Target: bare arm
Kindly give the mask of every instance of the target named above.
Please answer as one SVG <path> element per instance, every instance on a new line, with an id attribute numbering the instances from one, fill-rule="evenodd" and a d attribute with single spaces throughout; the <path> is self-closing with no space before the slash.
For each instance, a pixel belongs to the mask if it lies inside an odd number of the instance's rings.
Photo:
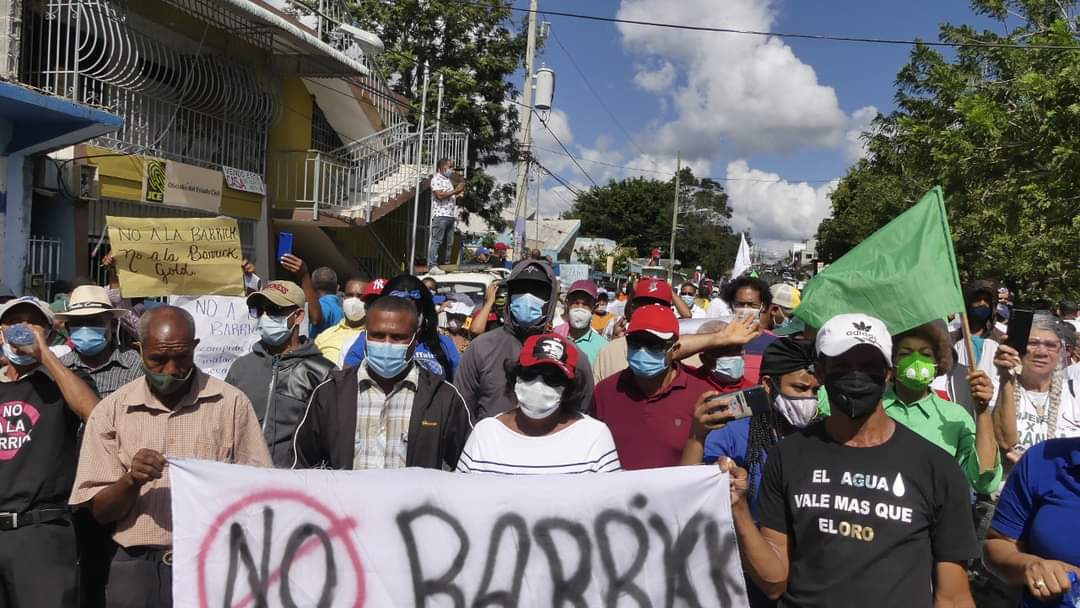
<path id="1" fill-rule="evenodd" d="M 1010 451 L 1019 441 L 1016 420 L 1015 384 L 1017 380 L 1012 371 L 1020 365 L 1020 357 L 1015 350 L 1006 345 L 1002 344 L 998 349 L 994 362 L 999 371 L 999 386 L 997 403 L 993 413 L 995 434 L 998 446 L 1003 450 Z"/>
<path id="2" fill-rule="evenodd" d="M 712 430 L 721 428 L 730 420 L 730 416 L 722 412 L 713 413 L 714 409 L 729 404 L 731 400 L 721 400 L 707 401 L 711 398 L 718 395 L 717 391 L 709 391 L 701 395 L 695 405 L 691 432 L 683 451 L 680 465 L 692 465 L 701 464 L 704 460 L 704 449 L 706 438 Z"/>
<path id="3" fill-rule="evenodd" d="M 996 468 L 999 454 L 993 415 L 988 406 L 990 401 L 993 397 L 993 386 L 988 376 L 980 370 L 976 370 L 968 374 L 967 378 L 975 401 L 974 405 L 975 413 L 975 443 L 976 451 L 979 461 L 980 472 L 992 471 Z"/>
<path id="4" fill-rule="evenodd" d="M 969 582 L 966 570 L 963 565 L 955 562 L 936 562 L 934 569 L 934 608 L 975 608 L 975 604 L 970 591 Z"/>
<path id="5" fill-rule="evenodd" d="M 777 599 L 786 591 L 789 572 L 789 541 L 787 535 L 766 527 L 758 528 L 752 517 L 747 499 L 748 483 L 748 474 L 746 470 L 736 466 L 730 458 L 725 458 L 720 463 L 721 470 L 730 473 L 732 504 L 732 514 L 744 568 L 761 590 L 772 599 Z"/>
<path id="6" fill-rule="evenodd" d="M 304 292 L 307 305 L 307 318 L 313 326 L 321 324 L 323 320 L 321 308 L 318 294 L 311 280 L 310 274 L 304 261 L 298 257 L 292 254 L 286 254 L 280 261 L 281 265 L 287 270 L 293 273 L 299 281 Z"/>
<path id="7" fill-rule="evenodd" d="M 701 334 L 691 334 L 680 337 L 673 355 L 674 360 L 684 360 L 707 350 L 737 345 L 742 346 L 752 341 L 761 335 L 760 325 L 756 318 L 738 317 L 728 324 L 723 331 Z"/>
<path id="8" fill-rule="evenodd" d="M 73 372 L 61 363 L 59 359 L 48 347 L 44 337 L 44 333 L 40 327 L 31 325 L 32 329 L 35 335 L 35 356 L 57 384 L 66 402 L 73 412 L 83 420 L 87 419 L 98 402 L 99 398 L 92 388 L 88 385 Z"/>
<path id="9" fill-rule="evenodd" d="M 1001 534 L 991 528 L 983 545 L 983 554 L 984 560 L 990 570 L 1009 584 L 1026 586 L 1028 591 L 1037 599 L 1045 601 L 1058 596 L 1070 589 L 1071 585 L 1068 579 L 1068 572 L 1080 572 L 1080 568 L 1067 563 L 1054 560 L 1045 560 L 1037 556 L 1026 552 L 1022 543 Z"/>
<path id="10" fill-rule="evenodd" d="M 475 336 L 483 334 L 486 330 L 487 323 L 495 302 L 498 285 L 497 281 L 487 287 L 484 304 L 473 316 L 469 331 Z"/>

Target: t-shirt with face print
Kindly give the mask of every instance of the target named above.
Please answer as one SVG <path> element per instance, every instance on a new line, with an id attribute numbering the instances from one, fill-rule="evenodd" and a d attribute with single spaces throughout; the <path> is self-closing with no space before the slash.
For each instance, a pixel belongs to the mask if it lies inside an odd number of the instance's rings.
<path id="1" fill-rule="evenodd" d="M 978 555 L 968 484 L 954 457 L 898 423 L 891 437 L 879 446 L 863 448 L 849 447 L 832 439 L 821 422 L 786 437 L 770 451 L 758 497 L 759 524 L 787 535 L 791 548 L 788 588 L 777 604 L 783 607 L 822 607 L 929 608 L 933 605 L 932 576 L 935 562 L 963 562 Z"/>

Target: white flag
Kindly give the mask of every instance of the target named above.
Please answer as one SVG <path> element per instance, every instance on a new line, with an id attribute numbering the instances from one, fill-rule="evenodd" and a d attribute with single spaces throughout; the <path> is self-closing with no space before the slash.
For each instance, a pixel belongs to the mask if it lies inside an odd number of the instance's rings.
<path id="1" fill-rule="evenodd" d="M 735 279 L 742 275 L 745 271 L 749 269 L 751 265 L 751 260 L 750 249 L 745 238 L 745 233 L 740 233 L 741 240 L 732 271 L 731 278 Z"/>

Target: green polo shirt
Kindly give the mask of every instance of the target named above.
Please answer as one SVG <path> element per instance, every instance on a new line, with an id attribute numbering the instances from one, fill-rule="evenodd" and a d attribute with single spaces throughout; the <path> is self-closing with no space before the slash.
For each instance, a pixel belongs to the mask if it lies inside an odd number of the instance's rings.
<path id="1" fill-rule="evenodd" d="M 576 340 L 567 335 L 570 339 L 588 359 L 591 366 L 594 363 L 599 352 L 604 346 L 608 344 L 608 340 L 602 336 L 590 327 L 590 328 L 581 338 Z"/>
<path id="2" fill-rule="evenodd" d="M 882 398 L 886 413 L 893 419 L 954 456 L 975 492 L 979 494 L 988 494 L 997 490 L 1001 483 L 1002 467 L 999 460 L 992 471 L 981 472 L 975 437 L 976 431 L 974 420 L 962 406 L 941 398 L 932 390 L 925 398 L 910 404 L 904 404 L 898 397 L 890 384 Z M 829 415 L 830 410 L 825 391 L 822 386 L 819 395 L 819 408 L 824 415 Z"/>

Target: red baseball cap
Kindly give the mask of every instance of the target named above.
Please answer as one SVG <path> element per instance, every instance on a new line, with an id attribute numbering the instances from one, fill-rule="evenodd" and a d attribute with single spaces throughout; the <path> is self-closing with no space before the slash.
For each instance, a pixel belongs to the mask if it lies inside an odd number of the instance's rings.
<path id="1" fill-rule="evenodd" d="M 595 300 L 598 294 L 597 288 L 594 282 L 590 280 L 578 280 L 573 283 L 567 293 L 568 296 L 575 292 L 582 292 L 587 294 Z"/>
<path id="2" fill-rule="evenodd" d="M 555 334 L 540 334 L 528 337 L 519 356 L 519 363 L 524 367 L 531 367 L 539 365 L 551 365 L 560 369 L 568 379 L 573 380 L 576 366 L 578 362 L 578 349 L 565 338 Z"/>
<path id="3" fill-rule="evenodd" d="M 673 298 L 673 292 L 671 286 L 665 281 L 661 279 L 651 278 L 642 278 L 635 283 L 634 299 L 641 298 L 647 298 L 659 300 L 671 305 Z"/>
<path id="4" fill-rule="evenodd" d="M 667 340 L 679 337 L 679 324 L 675 314 L 670 307 L 658 304 L 651 304 L 635 308 L 631 317 L 627 333 L 648 332 L 663 340 Z"/>
<path id="5" fill-rule="evenodd" d="M 383 278 L 379 278 L 371 281 L 366 285 L 362 293 L 361 298 L 363 300 L 380 296 L 387 282 L 387 280 Z"/>
<path id="6" fill-rule="evenodd" d="M 496 242 L 493 247 L 496 250 L 506 250 L 509 248 L 507 244 L 502 242 Z"/>

